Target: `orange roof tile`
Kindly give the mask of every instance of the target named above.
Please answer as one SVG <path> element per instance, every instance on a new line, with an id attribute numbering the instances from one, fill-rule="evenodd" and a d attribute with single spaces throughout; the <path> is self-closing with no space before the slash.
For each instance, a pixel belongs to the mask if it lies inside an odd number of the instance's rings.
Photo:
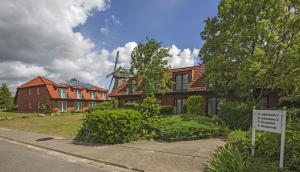
<path id="1" fill-rule="evenodd" d="M 18 87 L 18 89 L 22 88 L 26 88 L 40 85 L 52 84 L 56 84 L 55 83 L 43 77 L 39 76 L 33 79 Z"/>

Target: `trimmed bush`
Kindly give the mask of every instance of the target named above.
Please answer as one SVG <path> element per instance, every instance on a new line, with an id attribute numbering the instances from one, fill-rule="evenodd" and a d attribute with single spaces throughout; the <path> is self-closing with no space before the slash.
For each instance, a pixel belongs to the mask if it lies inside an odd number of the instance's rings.
<path id="1" fill-rule="evenodd" d="M 220 114 L 221 115 L 219 115 L 224 125 L 231 129 L 231 130 L 240 129 L 244 131 L 248 130 L 251 126 L 252 122 L 252 109 L 251 105 L 244 103 L 230 102 L 221 105 Z"/>
<path id="2" fill-rule="evenodd" d="M 167 116 L 161 119 L 159 122 L 157 127 L 158 131 L 157 136 L 156 138 L 160 140 L 171 141 L 195 140 L 197 139 L 206 138 L 217 136 L 221 135 L 221 127 L 218 126 L 213 123 L 209 118 L 205 117 L 199 117 L 192 118 L 190 115 L 187 119 L 183 116 L 177 115 L 173 115 L 171 116 Z"/>
<path id="3" fill-rule="evenodd" d="M 156 126 L 159 120 L 159 116 L 158 116 L 160 112 L 160 105 L 156 103 L 157 101 L 157 99 L 153 97 L 149 97 L 143 100 L 145 101 L 140 105 L 139 110 L 141 113 L 143 117 L 143 122 L 144 136 L 147 138 L 153 138 L 156 132 L 155 126 Z"/>
<path id="4" fill-rule="evenodd" d="M 126 103 L 124 106 L 125 109 L 130 109 L 139 110 L 139 106 L 141 106 L 137 103 Z"/>
<path id="5" fill-rule="evenodd" d="M 174 114 L 174 107 L 172 106 L 161 106 L 160 113 L 160 114 L 165 115 L 170 115 Z"/>
<path id="6" fill-rule="evenodd" d="M 97 103 L 95 106 L 87 110 L 87 112 L 91 112 L 99 110 L 106 110 L 117 109 L 118 107 L 118 100 L 114 99 L 112 99 L 108 102 L 109 101 L 105 102 Z"/>
<path id="7" fill-rule="evenodd" d="M 117 109 L 119 106 L 119 101 L 117 99 L 113 98 L 109 101 L 112 107 L 112 109 Z"/>
<path id="8" fill-rule="evenodd" d="M 202 96 L 190 96 L 189 98 L 188 96 L 186 107 L 187 105 L 186 109 L 187 107 L 187 113 L 190 114 L 203 115 L 204 113 L 204 101 Z"/>
<path id="9" fill-rule="evenodd" d="M 94 111 L 88 114 L 87 115 L 84 124 L 76 139 L 90 142 L 103 143 L 120 143 L 129 142 L 137 139 L 141 136 L 142 130 L 142 122 L 143 124 L 142 115 L 138 111 L 126 109 L 120 110 L 100 110 Z"/>

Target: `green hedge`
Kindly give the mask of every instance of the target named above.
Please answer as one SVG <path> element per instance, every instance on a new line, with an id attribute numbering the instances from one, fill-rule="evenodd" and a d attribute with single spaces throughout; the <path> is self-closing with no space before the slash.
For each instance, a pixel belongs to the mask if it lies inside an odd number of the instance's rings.
<path id="1" fill-rule="evenodd" d="M 170 115 L 174 114 L 174 106 L 161 106 L 160 113 L 160 114 L 165 115 Z"/>
<path id="2" fill-rule="evenodd" d="M 94 111 L 88 114 L 87 115 L 83 126 L 78 135 L 77 139 L 90 142 L 103 143 L 122 143 L 127 142 L 138 139 L 142 132 L 142 122 L 143 124 L 142 115 L 138 111 L 132 110 L 127 110 L 121 109 L 123 110 L 100 110 Z"/>
<path id="3" fill-rule="evenodd" d="M 203 115 L 205 110 L 204 101 L 202 96 L 190 96 L 189 98 L 188 96 L 186 107 L 187 105 L 187 113 L 190 114 Z"/>
<path id="4" fill-rule="evenodd" d="M 137 103 L 126 103 L 124 106 L 125 109 L 128 109 L 139 110 L 140 105 Z"/>
<path id="5" fill-rule="evenodd" d="M 175 115 L 171 116 L 167 116 L 161 119 L 159 122 L 157 127 L 158 131 L 156 138 L 160 140 L 171 141 L 193 140 L 212 137 L 222 135 L 222 131 L 220 127 L 214 124 L 213 123 L 209 118 L 205 117 L 198 118 L 194 119 L 191 117 L 186 118 L 182 116 L 178 115 Z"/>
<path id="6" fill-rule="evenodd" d="M 114 99 L 112 99 L 109 101 L 98 103 L 93 107 L 87 110 L 87 112 L 91 112 L 99 110 L 106 110 L 117 109 L 119 105 L 119 104 L 118 100 L 113 98 Z"/>
<path id="7" fill-rule="evenodd" d="M 222 104 L 220 109 L 220 113 L 219 118 L 220 116 L 221 120 L 229 129 L 234 130 L 236 129 L 247 130 L 251 127 L 252 121 L 252 107 L 250 104 L 234 102 L 230 102 L 228 103 Z"/>

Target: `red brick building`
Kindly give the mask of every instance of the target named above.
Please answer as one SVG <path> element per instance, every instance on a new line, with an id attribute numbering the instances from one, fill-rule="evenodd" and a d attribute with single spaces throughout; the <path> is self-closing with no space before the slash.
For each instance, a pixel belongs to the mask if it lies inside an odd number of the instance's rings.
<path id="1" fill-rule="evenodd" d="M 40 76 L 22 85 L 17 88 L 16 96 L 16 100 L 18 107 L 18 112 L 40 112 L 43 105 L 48 104 L 54 109 L 56 109 L 59 111 L 66 111 L 79 110 L 77 111 L 85 110 L 95 105 L 95 103 L 100 102 L 107 100 L 107 96 L 108 90 L 86 83 L 74 81 L 71 81 L 67 83 L 57 84 L 50 80 Z"/>
<path id="2" fill-rule="evenodd" d="M 200 95 L 204 97 L 206 106 L 206 112 L 209 114 L 214 114 L 218 112 L 220 104 L 225 101 L 233 101 L 235 97 L 220 97 L 213 93 L 213 89 L 206 83 L 205 78 L 205 66 L 203 65 L 188 67 L 171 69 L 170 72 L 172 79 L 175 83 L 171 91 L 165 93 L 159 92 L 155 95 L 161 105 L 166 105 L 175 107 L 177 113 L 181 113 L 188 97 L 192 95 Z M 139 103 L 142 102 L 141 91 L 135 89 L 136 85 L 136 81 L 132 79 L 120 82 L 119 80 L 117 83 L 123 83 L 119 85 L 108 95 L 111 97 L 117 98 L 122 106 L 123 105 L 129 102 L 135 102 Z M 275 107 L 278 103 L 278 97 L 273 95 L 269 95 L 271 96 L 265 98 L 260 102 L 266 107 Z"/>

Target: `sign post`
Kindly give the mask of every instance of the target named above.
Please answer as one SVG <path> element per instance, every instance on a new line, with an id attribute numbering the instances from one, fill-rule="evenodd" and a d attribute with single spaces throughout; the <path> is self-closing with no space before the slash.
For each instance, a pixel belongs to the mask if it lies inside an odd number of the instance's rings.
<path id="1" fill-rule="evenodd" d="M 285 133 L 286 119 L 286 110 L 256 110 L 254 106 L 253 111 L 252 131 L 252 145 L 253 147 L 251 153 L 253 156 L 255 152 L 254 150 L 255 140 L 255 130 L 267 131 L 269 132 L 280 133 L 281 135 L 280 155 L 280 160 L 279 165 L 282 169 L 283 166 L 284 156 Z"/>

